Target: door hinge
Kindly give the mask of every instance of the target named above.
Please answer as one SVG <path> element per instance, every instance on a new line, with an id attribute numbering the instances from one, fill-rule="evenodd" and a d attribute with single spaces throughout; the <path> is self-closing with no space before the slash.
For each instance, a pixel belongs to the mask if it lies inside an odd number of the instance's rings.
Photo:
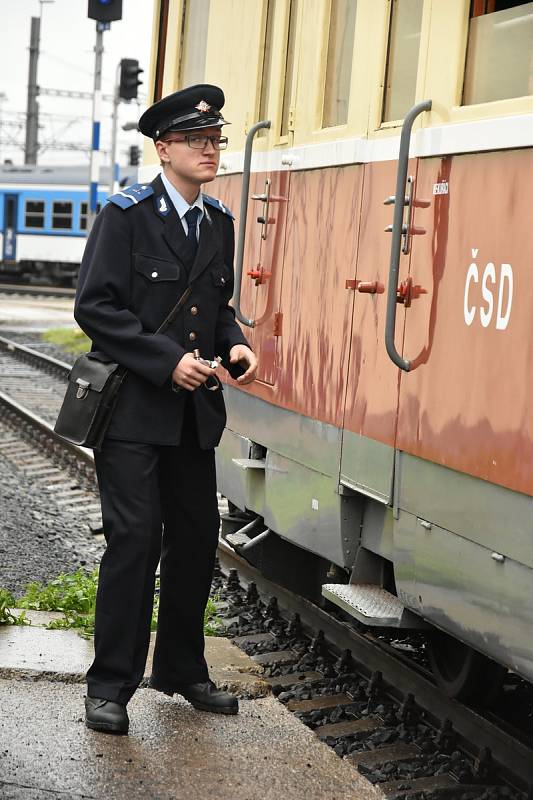
<path id="1" fill-rule="evenodd" d="M 290 132 L 294 132 L 295 128 L 295 108 L 293 107 L 289 109 L 288 120 L 288 129 Z"/>
<path id="2" fill-rule="evenodd" d="M 282 312 L 278 312 L 274 314 L 274 319 L 273 336 L 282 336 L 282 330 L 283 314 Z"/>

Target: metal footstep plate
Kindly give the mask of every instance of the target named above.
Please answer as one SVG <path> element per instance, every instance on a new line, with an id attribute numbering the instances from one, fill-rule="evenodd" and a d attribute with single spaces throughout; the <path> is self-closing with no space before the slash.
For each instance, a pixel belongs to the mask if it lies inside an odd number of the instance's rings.
<path id="1" fill-rule="evenodd" d="M 234 549 L 248 544 L 252 540 L 247 535 L 239 532 L 226 535 L 225 540 Z"/>
<path id="2" fill-rule="evenodd" d="M 368 584 L 324 584 L 322 588 L 322 595 L 329 600 L 337 605 L 359 621 L 366 625 L 375 626 L 400 628 L 419 628 L 425 626 L 424 621 L 406 609 L 398 598 L 379 586 Z"/>

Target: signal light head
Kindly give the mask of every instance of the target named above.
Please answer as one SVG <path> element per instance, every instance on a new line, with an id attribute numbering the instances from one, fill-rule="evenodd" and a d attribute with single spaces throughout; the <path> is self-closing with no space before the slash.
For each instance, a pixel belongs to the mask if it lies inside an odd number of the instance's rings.
<path id="1" fill-rule="evenodd" d="M 122 59 L 120 63 L 120 72 L 119 97 L 124 100 L 136 99 L 138 95 L 138 86 L 143 83 L 139 80 L 139 76 L 144 70 L 140 68 L 138 60 L 134 59 Z"/>
<path id="2" fill-rule="evenodd" d="M 88 17 L 96 20 L 99 22 L 110 22 L 120 20 L 122 17 L 122 0 L 88 0 Z"/>

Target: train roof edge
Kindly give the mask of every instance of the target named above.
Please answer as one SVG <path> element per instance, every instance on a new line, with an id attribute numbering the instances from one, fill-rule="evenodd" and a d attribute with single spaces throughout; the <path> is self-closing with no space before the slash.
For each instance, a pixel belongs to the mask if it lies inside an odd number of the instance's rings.
<path id="1" fill-rule="evenodd" d="M 90 169 L 88 164 L 76 165 L 29 165 L 1 164 L 0 169 L 0 185 L 42 184 L 59 185 L 88 185 L 90 178 Z M 137 167 L 127 167 L 121 168 L 119 182 L 121 186 L 129 185 L 137 180 Z M 100 167 L 99 178 L 99 184 L 108 187 L 111 179 L 111 170 L 109 166 Z"/>

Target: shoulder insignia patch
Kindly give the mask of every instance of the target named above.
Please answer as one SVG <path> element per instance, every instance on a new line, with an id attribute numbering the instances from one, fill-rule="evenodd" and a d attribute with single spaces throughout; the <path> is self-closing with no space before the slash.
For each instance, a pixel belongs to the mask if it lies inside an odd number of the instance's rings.
<path id="1" fill-rule="evenodd" d="M 208 195 L 204 193 L 202 193 L 203 202 L 217 209 L 227 215 L 232 219 L 235 218 L 231 211 L 219 200 Z"/>
<path id="2" fill-rule="evenodd" d="M 138 204 L 140 202 L 153 195 L 154 191 L 151 185 L 138 183 L 128 187 L 109 197 L 108 200 L 124 210 Z"/>

